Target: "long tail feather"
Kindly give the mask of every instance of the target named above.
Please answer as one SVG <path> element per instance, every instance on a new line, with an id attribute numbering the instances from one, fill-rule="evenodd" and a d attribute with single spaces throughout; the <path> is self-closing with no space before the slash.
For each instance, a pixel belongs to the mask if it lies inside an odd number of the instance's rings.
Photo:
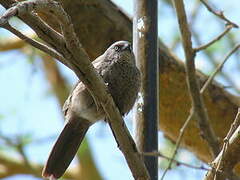
<path id="1" fill-rule="evenodd" d="M 62 176 L 66 170 L 73 159 L 90 125 L 90 124 L 87 120 L 83 119 L 75 119 L 77 120 L 72 120 L 67 123 L 62 131 L 55 144 L 50 154 L 42 173 L 44 177 L 53 177 L 57 179 L 58 178 Z"/>

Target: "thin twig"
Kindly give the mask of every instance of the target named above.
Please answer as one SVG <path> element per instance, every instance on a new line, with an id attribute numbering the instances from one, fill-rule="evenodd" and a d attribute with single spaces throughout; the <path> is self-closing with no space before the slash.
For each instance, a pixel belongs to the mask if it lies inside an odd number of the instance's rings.
<path id="1" fill-rule="evenodd" d="M 9 24 L 7 23 L 2 26 L 3 28 L 9 31 L 15 35 L 22 40 L 26 42 L 36 48 L 57 59 L 61 61 L 64 65 L 69 66 L 64 62 L 66 61 L 64 57 L 62 55 L 52 48 L 42 43 L 28 37 L 23 34 L 19 31 L 14 28 Z"/>
<path id="2" fill-rule="evenodd" d="M 197 169 L 207 171 L 211 170 L 209 169 L 211 168 L 207 168 L 203 166 L 196 166 L 183 162 L 179 161 L 175 159 L 171 160 L 178 165 L 182 165 L 189 168 Z M 145 156 L 155 156 L 163 158 L 170 161 L 172 158 L 170 157 L 168 157 L 164 155 L 160 152 L 143 152 L 142 154 Z"/>
<path id="3" fill-rule="evenodd" d="M 217 68 L 209 77 L 208 79 L 204 84 L 200 91 L 201 95 L 203 95 L 203 94 L 207 88 L 211 83 L 214 78 L 219 71 L 221 70 L 225 63 L 229 58 L 240 46 L 240 44 L 236 46 L 232 49 L 223 60 L 222 62 Z M 187 127 L 190 121 L 193 117 L 194 113 L 192 109 L 191 109 L 190 113 L 187 119 L 182 127 L 181 127 L 178 138 L 177 139 L 174 151 L 173 152 L 172 158 L 174 159 L 180 146 L 181 141 L 183 137 L 185 130 Z M 171 159 L 167 167 L 163 174 L 164 177 L 167 171 L 171 168 L 172 163 Z"/>
<path id="4" fill-rule="evenodd" d="M 206 1 L 202 0 L 200 0 L 208 10 L 209 11 L 212 13 L 216 16 L 223 20 L 228 24 L 233 26 L 234 28 L 238 28 L 239 26 L 228 19 L 226 18 L 223 12 L 223 11 L 216 12 L 218 11 L 216 11 L 209 5 L 208 4 Z"/>
<path id="5" fill-rule="evenodd" d="M 240 108 L 238 108 L 238 111 L 233 123 L 232 123 L 229 131 L 226 137 L 226 139 L 228 139 L 229 140 L 233 134 L 240 124 Z"/>
<path id="6" fill-rule="evenodd" d="M 183 41 L 183 45 L 186 59 L 186 70 L 188 86 L 191 97 L 193 111 L 195 112 L 199 127 L 202 133 L 204 138 L 208 143 L 211 148 L 213 153 L 216 157 L 219 151 L 219 144 L 216 136 L 213 130 L 209 124 L 208 116 L 204 106 L 204 103 L 201 95 L 200 92 L 198 81 L 196 75 L 196 71 L 194 59 L 196 54 L 192 47 L 191 34 L 191 33 L 188 26 L 186 14 L 184 7 L 183 1 L 181 0 L 175 0 L 174 2 L 178 18 L 179 25 L 182 36 Z"/>
<path id="7" fill-rule="evenodd" d="M 206 44 L 196 48 L 194 48 L 194 51 L 198 52 L 202 50 L 207 48 L 213 44 L 217 41 L 219 40 L 227 34 L 233 27 L 232 25 L 227 25 L 225 30 L 218 36 Z"/>
<path id="8" fill-rule="evenodd" d="M 240 151 L 240 109 L 238 109 L 238 111 L 234 121 L 231 126 L 229 131 L 224 139 L 224 142 L 222 150 L 212 163 L 212 170 L 208 171 L 208 172 L 205 177 L 205 180 L 212 180 L 212 179 L 216 180 L 216 179 L 220 180 L 225 179 L 225 176 L 229 174 L 233 176 L 235 180 L 236 179 L 240 179 L 231 172 L 230 173 L 227 171 L 231 171 L 234 167 L 239 161 L 240 155 L 239 157 Z M 223 174 L 222 172 L 227 172 L 227 174 Z"/>
<path id="9" fill-rule="evenodd" d="M 1 16 L 0 21 L 1 24 L 7 23 L 11 17 L 16 16 L 18 17 L 28 25 L 29 25 L 41 39 L 59 52 L 64 51 L 63 47 L 65 43 L 65 41 L 62 35 L 56 31 L 39 17 L 34 13 L 32 13 L 32 7 L 30 8 L 28 4 L 28 3 L 32 3 L 30 1 L 26 2 L 17 2 L 13 1 L 10 3 L 11 2 L 4 3 L 2 2 L 5 7 L 12 7 L 8 9 L 7 9 L 5 13 L 3 15 L 4 17 Z"/>
<path id="10" fill-rule="evenodd" d="M 216 171 L 214 171 L 215 175 L 214 173 L 214 180 L 217 180 L 218 173 L 220 172 L 220 168 L 221 168 L 222 161 L 224 158 L 224 156 L 227 150 L 229 143 L 229 141 L 231 137 L 237 128 L 240 124 L 240 108 L 238 108 L 238 111 L 234 121 L 231 125 L 229 132 L 228 132 L 226 137 L 224 138 L 224 142 L 222 150 L 222 155 L 220 159 L 217 164 Z"/>
<path id="11" fill-rule="evenodd" d="M 223 60 L 217 67 L 215 70 L 210 76 L 203 86 L 200 91 L 201 94 L 205 91 L 208 86 L 212 81 L 216 75 L 222 68 L 231 55 L 235 52 L 240 48 L 240 44 L 239 44 L 235 46 L 227 55 Z"/>
<path id="12" fill-rule="evenodd" d="M 231 79 L 230 75 L 225 72 L 221 71 L 220 70 L 220 75 L 227 83 L 228 81 L 229 87 L 234 88 L 239 94 L 240 92 L 240 91 L 238 87 L 236 86 L 235 82 Z M 207 57 L 209 59 L 208 63 L 209 62 L 215 67 L 217 67 L 218 64 L 216 60 L 213 56 L 213 52 L 211 51 L 205 50 L 207 51 L 203 51 L 203 52 Z M 193 28 L 192 31 L 192 32 L 194 36 L 195 40 L 199 47 L 202 44 L 198 35 L 194 30 Z"/>
<path id="13" fill-rule="evenodd" d="M 161 178 L 161 180 L 163 180 L 168 170 L 170 170 L 173 162 L 177 153 L 178 150 L 180 146 L 181 141 L 183 137 L 185 130 L 188 125 L 194 114 L 194 112 L 192 108 L 190 112 L 190 113 L 187 119 L 182 127 L 181 127 L 179 135 L 177 139 L 176 144 L 174 149 L 173 154 L 166 169 L 165 169 Z"/>
<path id="14" fill-rule="evenodd" d="M 200 125 L 200 129 L 203 131 L 204 135 L 210 146 L 213 150 L 215 157 L 218 153 L 220 148 L 216 137 L 213 131 L 210 127 L 208 123 L 208 120 L 206 112 L 205 112 L 201 97 L 202 94 L 208 85 L 209 81 L 211 82 L 211 79 L 217 74 L 215 73 L 211 76 L 209 80 L 202 89 L 201 92 L 198 89 L 198 85 L 195 76 L 195 70 L 194 61 L 195 53 L 193 49 L 192 50 L 191 34 L 188 28 L 186 16 L 183 3 L 182 0 L 176 1 L 178 0 L 175 0 L 175 5 L 178 16 L 178 19 L 180 28 L 182 35 L 183 41 L 183 45 L 184 47 L 187 65 L 187 70 L 186 68 L 187 74 L 188 82 L 193 103 L 193 108 L 190 113 L 190 114 L 187 119 L 180 131 L 172 158 L 173 160 L 175 156 L 180 145 L 181 140 L 184 134 L 184 132 L 187 126 L 195 113 L 198 115 L 203 115 L 200 119 L 201 120 Z M 163 179 L 168 170 L 171 168 L 172 161 L 171 159 L 168 166 L 165 170 L 161 179 Z M 196 102 L 200 103 L 196 106 L 194 106 L 194 105 Z M 196 111 L 202 111 L 198 114 L 199 112 Z M 201 98 L 199 99 L 194 99 L 196 98 Z M 194 108 L 196 107 L 201 107 L 199 108 Z M 228 55 L 227 58 L 229 57 Z M 199 96 L 198 94 L 199 91 Z"/>

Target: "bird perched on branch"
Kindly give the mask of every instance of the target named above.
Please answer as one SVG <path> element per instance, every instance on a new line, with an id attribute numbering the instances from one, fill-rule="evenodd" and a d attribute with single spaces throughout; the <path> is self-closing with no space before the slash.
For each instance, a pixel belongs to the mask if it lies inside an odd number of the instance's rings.
<path id="1" fill-rule="evenodd" d="M 65 114 L 66 123 L 51 152 L 43 171 L 43 176 L 53 179 L 56 179 L 62 176 L 71 162 L 75 155 L 89 127 L 97 121 L 105 119 L 105 115 L 104 111 L 96 106 L 94 100 L 88 90 L 83 83 L 79 81 L 66 101 L 63 108 L 64 116 Z M 93 64 L 97 71 L 102 77 L 107 86 L 108 90 L 112 96 L 114 101 L 122 116 L 123 115 L 127 114 L 133 106 L 137 96 L 140 86 L 140 73 L 135 63 L 135 58 L 130 43 L 126 41 L 118 41 L 111 45 L 103 54 L 93 61 Z"/>

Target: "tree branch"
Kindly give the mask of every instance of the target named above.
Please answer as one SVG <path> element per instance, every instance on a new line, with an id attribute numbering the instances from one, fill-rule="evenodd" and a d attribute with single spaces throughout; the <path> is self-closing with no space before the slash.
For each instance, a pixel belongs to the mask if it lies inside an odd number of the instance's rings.
<path id="1" fill-rule="evenodd" d="M 196 54 L 195 53 L 193 47 L 192 49 L 191 35 L 190 31 L 188 27 L 187 19 L 184 7 L 183 1 L 181 0 L 175 0 L 174 3 L 176 10 L 178 18 L 179 25 L 182 36 L 183 41 L 183 45 L 186 59 L 186 68 L 187 78 L 190 95 L 191 95 L 193 112 L 196 113 L 197 118 L 199 126 L 200 129 L 204 138 L 212 149 L 212 151 L 215 156 L 218 154 L 219 150 L 219 144 L 216 136 L 214 132 L 209 124 L 208 116 L 206 111 L 204 105 L 202 97 L 200 93 L 199 85 L 196 76 L 196 72 L 194 59 Z"/>
<path id="2" fill-rule="evenodd" d="M 199 86 L 196 75 L 195 62 L 196 51 L 192 48 L 191 33 L 189 29 L 185 10 L 184 5 L 182 0 L 174 0 L 174 5 L 176 9 L 177 16 L 181 34 L 183 42 L 183 46 L 186 60 L 186 66 L 185 66 L 187 77 L 187 82 L 189 91 L 191 98 L 192 106 L 191 111 L 187 119 L 181 129 L 179 134 L 174 152 L 170 161 L 161 178 L 163 180 L 167 172 L 171 167 L 171 165 L 179 147 L 183 136 L 187 126 L 194 115 L 196 114 L 198 122 L 198 124 L 204 138 L 208 143 L 212 150 L 213 156 L 217 156 L 220 147 L 217 138 L 208 121 L 208 116 L 204 106 L 202 96 L 200 92 Z"/>
<path id="3" fill-rule="evenodd" d="M 186 167 L 194 169 L 207 171 L 212 170 L 203 166 L 194 166 L 194 165 L 179 161 L 175 159 L 171 159 L 173 158 L 171 157 L 166 156 L 160 152 L 143 152 L 142 154 L 145 156 L 151 156 L 160 157 L 169 161 L 174 161 L 172 162 L 176 163 L 177 166 L 181 166 L 181 165 Z"/>
<path id="4" fill-rule="evenodd" d="M 232 25 L 227 25 L 225 30 L 218 36 L 206 44 L 196 48 L 194 48 L 194 51 L 198 52 L 199 51 L 203 50 L 207 48 L 219 40 L 227 34 L 233 27 Z"/>
<path id="5" fill-rule="evenodd" d="M 177 138 L 175 147 L 173 153 L 172 158 L 171 158 L 169 163 L 168 166 L 164 172 L 163 176 L 161 177 L 163 178 L 168 170 L 170 169 L 179 148 L 184 134 L 189 123 L 193 117 L 194 115 L 193 109 L 191 109 L 190 113 L 187 119 L 184 123 L 180 130 L 178 138 Z M 237 45 L 236 47 L 231 50 L 223 60 L 221 64 L 219 64 L 219 65 L 213 73 L 212 73 L 204 84 L 200 91 L 200 94 L 203 95 L 203 94 L 207 88 L 211 83 L 218 72 L 221 70 L 225 63 L 229 58 L 240 46 L 240 45 Z"/>
<path id="6" fill-rule="evenodd" d="M 229 58 L 233 54 L 240 48 L 240 44 L 239 44 L 235 46 L 226 56 L 222 61 L 217 67 L 215 70 L 210 76 L 201 89 L 200 92 L 202 94 L 210 84 L 211 83 L 218 72 L 221 71 L 221 70 L 226 62 Z"/>
<path id="7" fill-rule="evenodd" d="M 65 60 L 62 55 L 50 47 L 48 47 L 48 46 L 37 41 L 26 36 L 19 31 L 10 26 L 8 23 L 5 23 L 2 27 L 9 31 L 18 37 L 22 40 L 26 42 L 36 48 L 42 51 L 59 60 L 65 65 L 67 66 L 68 65 L 64 62 Z"/>
<path id="8" fill-rule="evenodd" d="M 235 119 L 227 135 L 224 140 L 224 144 L 222 150 L 216 158 L 211 164 L 212 164 L 212 170 L 209 171 L 205 177 L 204 180 L 213 180 L 211 179 L 218 180 L 224 180 L 226 176 L 223 172 L 231 172 L 235 165 L 239 162 L 240 158 L 240 109 L 239 109 Z"/>
<path id="9" fill-rule="evenodd" d="M 18 14 L 23 15 L 29 14 L 32 11 L 42 11 L 50 13 L 58 19 L 62 19 L 60 23 L 65 42 L 65 46 L 55 49 L 59 52 L 65 57 L 67 63 L 75 73 L 87 87 L 95 99 L 97 104 L 102 106 L 109 120 L 110 127 L 116 136 L 119 147 L 125 156 L 125 157 L 135 179 L 149 179 L 149 176 L 145 166 L 137 150 L 134 142 L 129 132 L 126 127 L 120 114 L 110 94 L 107 93 L 106 87 L 102 79 L 99 74 L 95 71 L 93 66 L 90 62 L 88 56 L 82 47 L 78 40 L 74 31 L 73 26 L 67 14 L 62 8 L 59 3 L 49 0 L 31 0 L 22 2 L 13 7 L 9 9 L 9 14 L 5 13 L 2 22 L 3 22 L 11 16 L 17 12 Z M 54 47 L 62 43 L 62 39 L 60 39 L 60 42 L 56 43 Z M 54 38 L 50 36 L 49 39 Z M 46 35 L 52 35 L 46 33 Z"/>
<path id="10" fill-rule="evenodd" d="M 208 10 L 209 11 L 214 14 L 214 15 L 218 17 L 227 23 L 227 25 L 231 25 L 236 28 L 240 27 L 239 26 L 228 19 L 224 16 L 223 11 L 218 11 L 220 12 L 215 11 L 210 5 L 209 6 L 207 2 L 204 1 L 206 0 L 200 0 L 203 4 Z"/>

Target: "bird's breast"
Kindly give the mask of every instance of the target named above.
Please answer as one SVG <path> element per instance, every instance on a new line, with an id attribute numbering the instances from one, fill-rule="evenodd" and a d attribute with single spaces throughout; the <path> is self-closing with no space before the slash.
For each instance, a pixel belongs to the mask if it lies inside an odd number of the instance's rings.
<path id="1" fill-rule="evenodd" d="M 123 62 L 117 62 L 110 66 L 109 68 L 103 76 L 104 81 L 108 84 L 108 89 L 113 98 L 115 103 L 118 107 L 122 115 L 129 112 L 129 111 L 132 107 L 136 99 L 138 91 L 139 91 L 140 83 L 140 73 L 136 66 L 132 64 Z"/>

